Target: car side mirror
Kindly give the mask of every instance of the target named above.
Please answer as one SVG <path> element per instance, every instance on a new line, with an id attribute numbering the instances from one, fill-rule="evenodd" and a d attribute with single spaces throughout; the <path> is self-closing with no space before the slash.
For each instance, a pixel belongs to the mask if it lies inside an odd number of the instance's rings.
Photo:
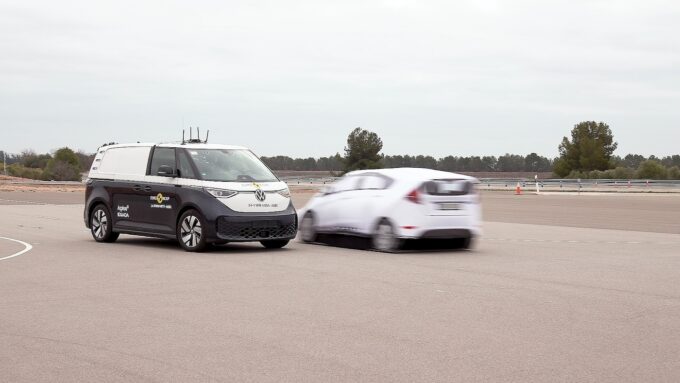
<path id="1" fill-rule="evenodd" d="M 169 177 L 175 177 L 177 176 L 174 169 L 171 167 L 167 165 L 161 165 L 158 169 L 157 174 L 158 176 Z"/>

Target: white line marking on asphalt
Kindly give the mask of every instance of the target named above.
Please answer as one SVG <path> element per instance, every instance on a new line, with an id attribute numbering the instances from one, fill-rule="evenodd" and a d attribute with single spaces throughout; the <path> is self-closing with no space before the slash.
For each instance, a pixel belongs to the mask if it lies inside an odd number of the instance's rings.
<path id="1" fill-rule="evenodd" d="M 544 243 L 567 244 L 600 244 L 623 245 L 655 244 L 656 245 L 673 245 L 680 244 L 680 242 L 657 242 L 627 241 L 605 241 L 583 240 L 564 240 L 530 239 L 513 239 L 491 238 L 484 238 L 489 241 L 508 242 L 514 242 L 537 243 Z"/>
<path id="2" fill-rule="evenodd" d="M 10 238 L 4 237 L 0 237 L 0 239 L 8 240 L 22 244 L 25 248 L 22 250 L 18 252 L 11 255 L 0 258 L 0 261 L 16 257 L 25 253 L 31 250 L 32 249 L 32 245 L 28 243 L 18 240 Z"/>
<path id="3" fill-rule="evenodd" d="M 46 205 L 46 203 L 30 201 L 22 200 L 3 199 L 0 199 L 0 201 L 7 202 L 17 202 L 21 204 L 29 204 L 42 205 Z"/>

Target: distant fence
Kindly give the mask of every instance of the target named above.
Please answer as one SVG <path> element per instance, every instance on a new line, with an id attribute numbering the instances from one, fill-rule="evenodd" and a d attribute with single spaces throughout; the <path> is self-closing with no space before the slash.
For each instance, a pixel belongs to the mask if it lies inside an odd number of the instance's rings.
<path id="1" fill-rule="evenodd" d="M 537 181 L 541 189 L 561 190 L 590 190 L 594 189 L 603 190 L 618 190 L 625 191 L 625 189 L 637 190 L 654 189 L 670 189 L 676 191 L 680 191 L 680 180 L 637 180 L 615 179 L 540 179 Z M 523 188 L 528 187 L 535 187 L 536 181 L 531 179 L 495 179 L 480 179 L 480 183 L 482 187 L 493 188 L 515 188 L 518 182 Z"/>
<path id="2" fill-rule="evenodd" d="M 552 191 L 629 191 L 642 192 L 646 191 L 667 192 L 680 192 L 680 180 L 641 180 L 611 179 L 538 179 L 538 183 L 541 190 Z M 483 190 L 506 190 L 515 189 L 518 182 L 523 189 L 534 190 L 536 180 L 524 178 L 479 178 L 480 183 L 479 187 Z M 335 182 L 339 177 L 284 177 L 279 178 L 289 185 L 312 186 L 321 186 Z M 0 184 L 33 185 L 68 185 L 72 186 L 79 185 L 84 185 L 84 182 L 72 181 L 0 180 Z"/>
<path id="3" fill-rule="evenodd" d="M 680 180 L 638 180 L 616 179 L 539 179 L 538 183 L 541 190 L 552 191 L 632 191 L 640 192 L 651 191 L 657 191 L 680 192 Z M 519 182 L 521 188 L 534 189 L 536 181 L 533 179 L 521 178 L 479 178 L 481 190 L 499 190 L 514 189 Z M 282 177 L 281 179 L 290 185 L 298 185 L 302 186 L 307 185 L 323 185 L 335 182 L 339 178 L 335 177 Z"/>

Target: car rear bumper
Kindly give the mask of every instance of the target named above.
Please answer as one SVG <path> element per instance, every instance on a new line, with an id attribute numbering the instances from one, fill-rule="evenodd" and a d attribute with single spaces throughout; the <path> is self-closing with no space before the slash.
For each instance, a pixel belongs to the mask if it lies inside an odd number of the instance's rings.
<path id="1" fill-rule="evenodd" d="M 419 225 L 414 224 L 398 226 L 396 231 L 400 237 L 406 239 L 446 239 L 476 237 L 482 235 L 481 222 L 473 216 L 467 215 L 465 216 L 427 216 L 422 219 Z"/>
<path id="2" fill-rule="evenodd" d="M 419 239 L 441 239 L 464 238 L 469 238 L 474 236 L 473 232 L 468 229 L 434 229 L 430 230 L 426 230 L 420 235 Z"/>

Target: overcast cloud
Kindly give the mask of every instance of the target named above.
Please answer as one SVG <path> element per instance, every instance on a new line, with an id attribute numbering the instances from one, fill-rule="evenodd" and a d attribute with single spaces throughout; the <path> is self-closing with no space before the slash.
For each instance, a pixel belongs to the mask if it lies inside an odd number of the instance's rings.
<path id="1" fill-rule="evenodd" d="M 385 154 L 494 155 L 508 153 L 556 155 L 559 141 L 580 120 L 593 120 L 609 122 L 619 143 L 618 153 L 665 154 L 680 153 L 680 5 L 675 1 L 374 1 L 128 1 L 0 1 L 0 148 L 14 153 L 26 148 L 46 151 L 66 145 L 92 152 L 103 142 L 167 141 L 180 139 L 182 123 L 210 130 L 211 142 L 246 145 L 262 155 L 322 156 L 341 152 L 348 132 L 358 126 L 377 132 L 383 139 Z"/>

